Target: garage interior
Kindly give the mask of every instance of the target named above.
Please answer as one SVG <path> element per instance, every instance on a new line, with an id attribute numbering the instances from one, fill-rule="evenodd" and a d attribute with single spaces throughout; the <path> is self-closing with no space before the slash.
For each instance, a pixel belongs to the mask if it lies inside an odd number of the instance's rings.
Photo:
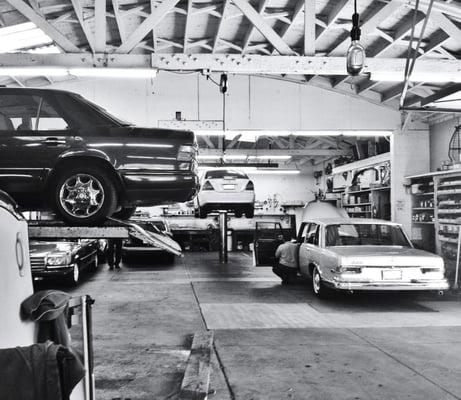
<path id="1" fill-rule="evenodd" d="M 0 1 L 0 251 L 2 255 L 0 289 L 5 319 L 0 328 L 0 400 L 168 400 L 175 399 L 244 400 L 461 399 L 461 325 L 459 279 L 461 242 L 461 2 L 454 0 L 4 0 Z M 112 190 L 118 194 L 104 220 L 86 224 L 62 215 L 77 210 L 79 184 L 92 186 L 106 160 L 127 187 L 126 199 L 144 195 L 156 202 L 127 201 L 116 184 L 94 186 L 104 195 L 94 214 L 103 212 Z M 50 339 L 57 347 L 54 351 L 78 361 L 80 368 L 69 389 L 59 356 L 53 381 L 47 368 L 22 363 L 32 346 L 49 353 Z M 60 91 L 70 92 L 73 100 L 114 123 L 110 129 L 81 112 L 75 114 L 75 127 L 66 117 L 72 113 Z M 296 249 L 294 275 L 276 276 L 284 243 Z M 21 203 L 36 197 L 52 198 L 61 181 L 65 182 L 55 209 L 49 204 L 27 207 Z M 346 243 L 347 225 L 366 230 L 362 242 Z M 178 175 L 194 181 L 189 188 L 151 185 L 176 185 Z M 24 191 L 33 175 L 35 191 L 43 183 L 43 193 Z M 71 336 L 58 338 L 51 321 Z M 405 279 L 410 266 L 424 276 Z M 180 147 L 170 176 L 171 152 Z M 341 280 L 344 273 L 359 274 L 358 280 Z M 335 225 L 342 242 L 328 230 Z M 365 269 L 380 278 L 367 278 Z"/>

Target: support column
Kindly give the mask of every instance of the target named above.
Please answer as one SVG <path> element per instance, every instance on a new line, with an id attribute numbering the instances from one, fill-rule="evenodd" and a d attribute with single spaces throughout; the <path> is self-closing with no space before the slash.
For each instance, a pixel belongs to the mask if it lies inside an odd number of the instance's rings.
<path id="1" fill-rule="evenodd" d="M 220 238 L 219 259 L 220 263 L 224 264 L 228 262 L 228 258 L 227 235 L 227 215 L 228 215 L 227 211 L 221 211 L 223 210 L 219 211 L 219 230 Z"/>
<path id="2" fill-rule="evenodd" d="M 429 126 L 419 121 L 411 121 L 405 124 L 405 129 L 395 131 L 391 139 L 391 217 L 392 221 L 402 224 L 405 231 L 410 237 L 414 237 L 411 230 L 412 214 L 411 194 L 405 179 L 406 176 L 429 172 L 430 170 L 430 157 Z"/>

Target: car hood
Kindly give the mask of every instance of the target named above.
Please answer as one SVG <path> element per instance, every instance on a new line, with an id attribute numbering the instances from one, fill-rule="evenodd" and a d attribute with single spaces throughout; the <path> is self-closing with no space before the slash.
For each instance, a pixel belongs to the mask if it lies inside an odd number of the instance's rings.
<path id="1" fill-rule="evenodd" d="M 392 246 L 336 246 L 327 248 L 341 258 L 341 265 L 398 266 L 431 266 L 443 264 L 442 258 L 432 253 L 422 250 L 411 248 Z"/>
<path id="2" fill-rule="evenodd" d="M 45 256 L 53 252 L 71 252 L 77 246 L 67 242 L 31 242 L 29 246 L 29 250 L 30 256 L 38 257 Z"/>

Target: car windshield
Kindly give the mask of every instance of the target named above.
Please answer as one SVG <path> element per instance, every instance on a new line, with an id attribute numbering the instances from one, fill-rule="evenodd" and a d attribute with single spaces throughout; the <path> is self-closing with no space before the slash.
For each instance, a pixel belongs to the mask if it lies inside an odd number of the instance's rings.
<path id="1" fill-rule="evenodd" d="M 227 178 L 244 179 L 248 179 L 247 175 L 242 172 L 233 170 L 213 170 L 211 171 L 207 171 L 205 177 L 205 179 L 223 179 Z"/>
<path id="2" fill-rule="evenodd" d="M 335 246 L 392 246 L 411 247 L 401 228 L 395 225 L 379 224 L 335 224 L 326 226 L 326 247 Z"/>

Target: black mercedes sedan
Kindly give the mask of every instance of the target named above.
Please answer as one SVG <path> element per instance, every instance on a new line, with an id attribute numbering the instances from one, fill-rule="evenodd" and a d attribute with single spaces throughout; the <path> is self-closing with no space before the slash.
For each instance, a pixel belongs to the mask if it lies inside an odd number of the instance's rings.
<path id="1" fill-rule="evenodd" d="M 77 241 L 31 241 L 29 245 L 30 261 L 31 265 L 32 277 L 36 279 L 56 278 L 67 284 L 76 285 L 79 281 L 82 273 L 85 269 L 96 270 L 98 263 L 98 241 L 82 239 Z"/>
<path id="2" fill-rule="evenodd" d="M 125 220 L 133 213 L 136 207 L 188 201 L 194 197 L 198 189 L 197 166 L 196 158 L 197 148 L 193 132 L 188 131 L 135 127 L 112 116 L 107 111 L 77 94 L 59 90 L 20 88 L 0 88 L 0 189 L 10 194 L 24 210 L 52 209 L 67 223 L 75 225 L 88 225 L 100 223 L 111 215 Z"/>

